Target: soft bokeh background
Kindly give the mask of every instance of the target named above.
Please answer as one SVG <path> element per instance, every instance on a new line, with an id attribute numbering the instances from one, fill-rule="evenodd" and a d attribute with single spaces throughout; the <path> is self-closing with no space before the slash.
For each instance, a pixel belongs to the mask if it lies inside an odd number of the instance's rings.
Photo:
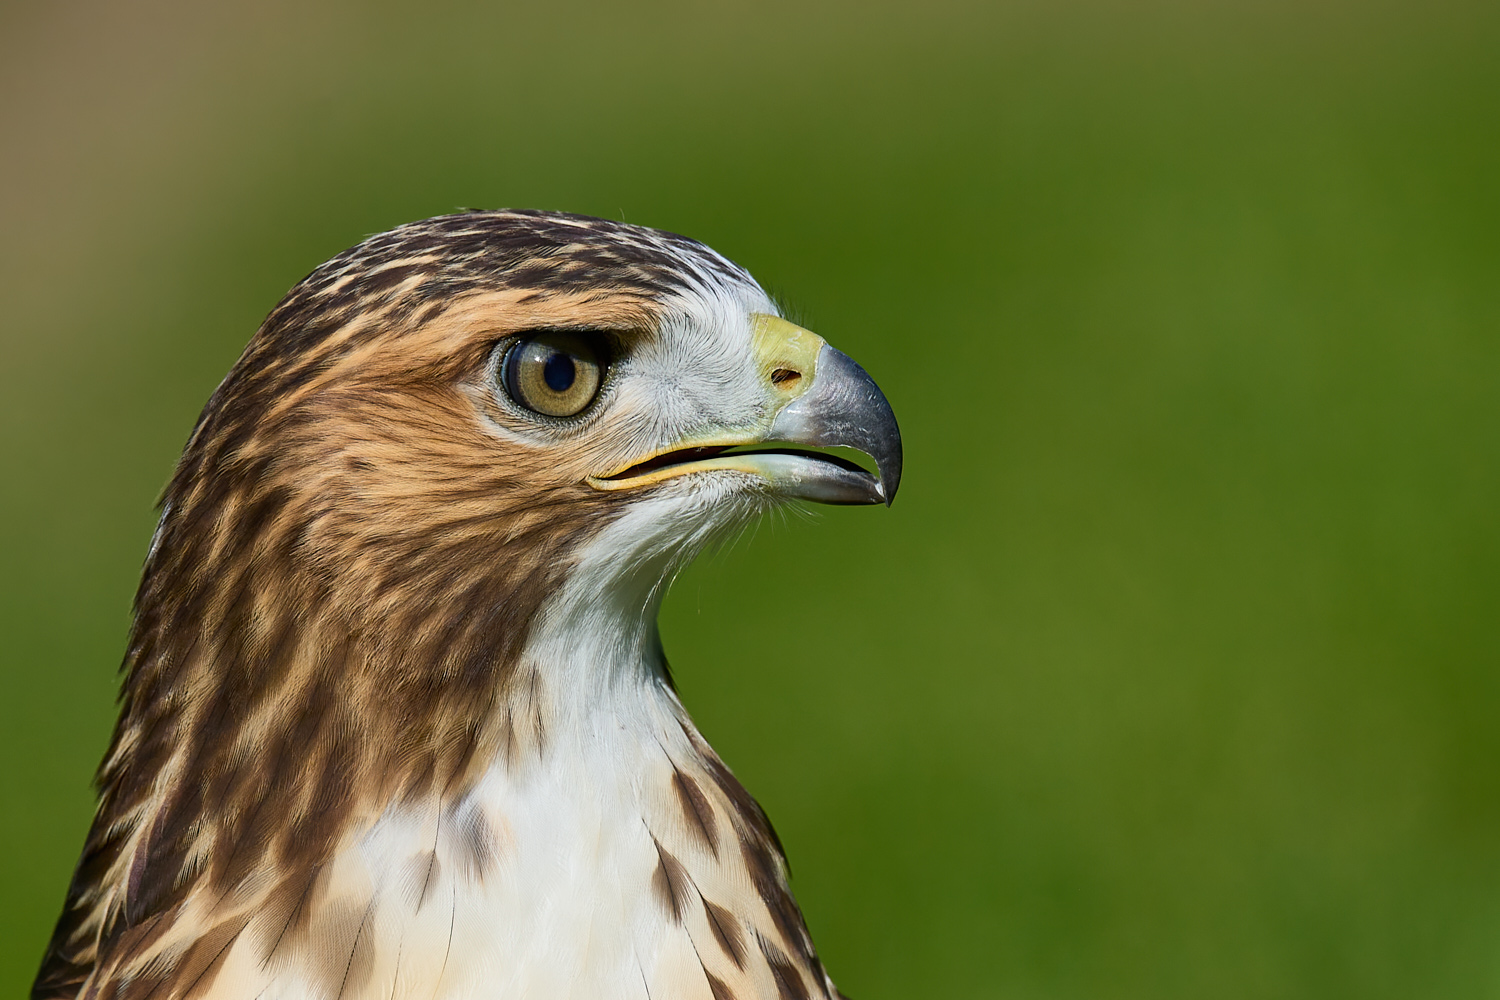
<path id="1" fill-rule="evenodd" d="M 367 3 L 14 2 L 0 11 L 0 658 L 0 993 L 18 997 L 29 983 L 89 819 L 91 771 L 105 745 L 131 595 L 161 488 L 200 406 L 276 298 L 320 261 L 374 231 L 461 206 L 560 207 L 694 234 L 746 265 L 803 320 L 863 362 L 889 392 L 907 434 L 907 481 L 893 510 L 833 510 L 771 526 L 691 570 L 670 596 L 662 629 L 689 708 L 779 823 L 811 925 L 835 977 L 853 997 L 1153 998 L 1500 997 L 1500 7 L 1449 3 L 1039 0 L 993 3 Z"/>

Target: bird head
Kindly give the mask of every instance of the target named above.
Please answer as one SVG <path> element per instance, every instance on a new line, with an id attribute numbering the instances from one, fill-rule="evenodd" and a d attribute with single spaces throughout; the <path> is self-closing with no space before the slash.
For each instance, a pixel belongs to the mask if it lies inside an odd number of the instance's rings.
<path id="1" fill-rule="evenodd" d="M 841 504 L 890 503 L 901 477 L 901 441 L 890 406 L 863 369 L 814 334 L 786 321 L 747 273 L 695 240 L 581 216 L 504 210 L 435 218 L 376 235 L 314 270 L 273 310 L 204 409 L 167 490 L 137 597 L 116 735 L 99 774 L 100 808 L 36 995 L 72 996 L 86 978 L 137 983 L 143 996 L 167 982 L 196 984 L 246 926 L 263 954 L 318 953 L 352 884 L 372 893 L 377 876 L 338 874 L 381 823 L 415 812 L 469 830 L 465 801 L 487 774 L 543 766 L 551 737 L 580 716 L 634 721 L 664 756 L 668 741 L 721 793 L 743 843 L 750 884 L 785 947 L 820 969 L 778 868 L 779 849 L 764 817 L 679 712 L 655 635 L 655 611 L 674 568 L 770 506 L 796 500 Z M 492 864 L 477 833 L 449 856 L 478 883 Z M 807 448 L 853 448 L 871 458 L 873 472 Z M 693 778 L 660 778 L 692 803 Z M 352 957 L 331 967 L 348 978 Z"/>
<path id="2" fill-rule="evenodd" d="M 272 313 L 206 408 L 170 489 L 148 580 L 161 555 L 178 590 L 219 592 L 220 604 L 244 598 L 223 588 L 275 579 L 300 602 L 337 612 L 357 631 L 375 633 L 400 620 L 403 635 L 452 632 L 453 623 L 422 622 L 422 613 L 505 618 L 513 636 L 591 540 L 615 526 L 610 576 L 651 581 L 771 505 L 794 499 L 837 504 L 890 503 L 899 483 L 902 453 L 898 425 L 884 396 L 861 367 L 818 336 L 783 319 L 749 274 L 694 240 L 582 216 L 499 211 L 445 217 L 397 228 L 336 257 L 300 283 Z M 840 458 L 797 447 L 849 447 L 870 456 L 878 475 Z M 214 581 L 183 580 L 208 571 Z"/>
<path id="3" fill-rule="evenodd" d="M 242 766 L 264 754 L 290 755 L 310 822 L 322 782 L 336 800 L 373 781 L 366 797 L 378 801 L 386 784 L 449 780 L 505 738 L 497 707 L 528 670 L 523 652 L 545 617 L 584 613 L 632 632 L 628 642 L 651 645 L 663 582 L 692 554 L 779 502 L 890 503 L 902 471 L 899 430 L 885 397 L 859 366 L 812 333 L 785 321 L 748 273 L 696 241 L 650 229 L 578 216 L 504 210 L 441 217 L 376 235 L 316 269 L 277 305 L 204 409 L 168 490 L 139 591 L 123 696 L 125 729 L 105 768 L 105 786 L 150 793 L 168 759 L 205 770 L 209 797 L 274 778 Z M 851 447 L 872 457 L 877 474 L 799 447 Z M 183 800 L 184 818 L 201 804 Z"/>

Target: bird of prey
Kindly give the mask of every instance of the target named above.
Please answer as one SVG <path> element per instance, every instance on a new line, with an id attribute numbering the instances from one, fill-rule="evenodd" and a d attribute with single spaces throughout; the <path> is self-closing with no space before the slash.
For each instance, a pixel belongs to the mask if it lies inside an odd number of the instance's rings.
<path id="1" fill-rule="evenodd" d="M 786 501 L 888 505 L 899 484 L 902 445 L 891 407 L 866 372 L 818 336 L 787 321 L 747 272 L 697 241 L 665 232 L 576 215 L 502 210 L 441 216 L 374 236 L 320 266 L 280 301 L 206 405 L 166 491 L 143 572 L 125 659 L 120 718 L 98 776 L 98 810 L 32 993 L 34 1000 L 496 1000 L 838 998 L 789 891 L 784 853 L 766 815 L 701 736 L 676 696 L 657 630 L 656 615 L 671 576 L 702 549 Z M 879 474 L 810 448 L 856 448 Z"/>

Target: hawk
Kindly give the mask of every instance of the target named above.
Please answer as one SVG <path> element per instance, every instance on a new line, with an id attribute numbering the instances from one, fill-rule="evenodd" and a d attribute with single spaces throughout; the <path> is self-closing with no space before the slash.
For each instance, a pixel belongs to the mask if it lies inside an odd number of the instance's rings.
<path id="1" fill-rule="evenodd" d="M 655 621 L 668 581 L 696 553 L 786 501 L 889 505 L 902 472 L 899 430 L 887 400 L 857 363 L 788 320 L 746 272 L 696 240 L 575 214 L 499 210 L 438 217 L 375 235 L 317 268 L 276 306 L 203 410 L 167 489 L 144 568 L 124 663 L 120 718 L 98 776 L 98 809 L 32 994 L 34 1000 L 316 1000 L 488 998 L 706 1000 L 837 997 L 789 890 L 783 850 L 766 815 L 701 736 L 676 696 Z M 878 476 L 849 461 L 797 446 L 856 449 L 870 457 Z"/>

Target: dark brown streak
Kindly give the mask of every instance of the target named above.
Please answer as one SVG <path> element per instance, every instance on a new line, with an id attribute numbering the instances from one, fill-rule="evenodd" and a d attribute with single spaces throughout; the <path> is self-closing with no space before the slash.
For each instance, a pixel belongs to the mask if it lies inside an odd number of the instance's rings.
<path id="1" fill-rule="evenodd" d="M 504 738 L 505 742 L 503 749 L 504 758 L 507 764 L 514 764 L 515 756 L 517 746 L 516 742 L 514 724 L 514 711 L 511 705 L 507 705 L 505 712 Z"/>
<path id="2" fill-rule="evenodd" d="M 704 975 L 706 982 L 714 996 L 715 1000 L 719 1000 L 722 991 L 728 990 L 726 986 L 709 972 L 695 940 L 689 930 L 686 935 L 695 955 L 700 964 L 700 968 Z M 698 893 L 700 900 L 704 900 L 700 889 Z"/>
<path id="3" fill-rule="evenodd" d="M 700 899 L 703 904 L 710 928 L 717 942 L 738 969 L 743 970 L 746 953 L 743 939 L 737 918 L 728 911 L 708 901 L 700 892 Z"/>
<path id="4" fill-rule="evenodd" d="M 768 963 L 782 1000 L 811 1000 L 811 996 L 807 990 L 800 974 L 784 953 L 763 939 L 760 939 L 761 950 Z"/>
<path id="5" fill-rule="evenodd" d="M 718 833 L 714 820 L 712 808 L 705 795 L 695 782 L 673 762 L 673 786 L 684 814 L 689 820 L 689 827 L 700 836 L 716 859 L 718 855 Z"/>
<path id="6" fill-rule="evenodd" d="M 675 922 L 681 924 L 689 890 L 696 891 L 696 887 L 685 867 L 660 844 L 653 835 L 652 840 L 658 854 L 658 865 L 653 876 L 653 885 L 666 908 Z"/>
<path id="7" fill-rule="evenodd" d="M 718 858 L 718 835 L 711 805 L 702 791 L 692 779 L 684 773 L 658 737 L 653 737 L 664 757 L 673 768 L 673 787 L 679 799 L 679 806 L 689 821 L 688 826 L 702 838 L 714 857 Z"/>

